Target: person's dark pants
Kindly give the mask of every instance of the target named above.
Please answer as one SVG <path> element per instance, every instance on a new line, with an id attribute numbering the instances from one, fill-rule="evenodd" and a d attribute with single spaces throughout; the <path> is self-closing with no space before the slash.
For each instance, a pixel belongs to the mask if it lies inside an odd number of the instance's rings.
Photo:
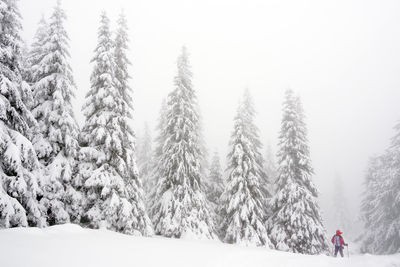
<path id="1" fill-rule="evenodd" d="M 334 256 L 337 257 L 338 250 L 340 253 L 341 257 L 344 257 L 343 251 L 343 247 L 339 246 L 335 246 L 335 251 Z"/>

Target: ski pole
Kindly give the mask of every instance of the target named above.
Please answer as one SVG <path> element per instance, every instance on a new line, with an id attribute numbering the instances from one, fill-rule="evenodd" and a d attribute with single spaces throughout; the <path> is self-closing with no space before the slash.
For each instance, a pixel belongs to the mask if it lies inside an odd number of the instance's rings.
<path id="1" fill-rule="evenodd" d="M 347 244 L 347 253 L 349 259 L 349 249 Z"/>

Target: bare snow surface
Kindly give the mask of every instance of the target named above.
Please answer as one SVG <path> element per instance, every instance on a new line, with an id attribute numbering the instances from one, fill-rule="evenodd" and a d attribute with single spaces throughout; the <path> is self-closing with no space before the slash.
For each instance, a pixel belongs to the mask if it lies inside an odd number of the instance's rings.
<path id="1" fill-rule="evenodd" d="M 157 237 L 148 238 L 125 235 L 105 230 L 98 230 L 84 229 L 77 225 L 67 224 L 42 229 L 36 228 L 17 228 L 0 230 L 0 267 L 81 267 L 95 267 L 150 266 L 177 267 L 216 266 L 220 267 L 225 266 L 234 267 L 238 266 L 287 267 L 323 267 L 327 266 L 356 267 L 400 267 L 400 254 L 385 256 L 361 255 L 350 255 L 350 258 L 336 258 L 325 256 L 311 256 L 281 252 L 262 248 L 241 247 L 236 245 L 229 245 L 214 241 L 196 241 L 172 239 Z"/>

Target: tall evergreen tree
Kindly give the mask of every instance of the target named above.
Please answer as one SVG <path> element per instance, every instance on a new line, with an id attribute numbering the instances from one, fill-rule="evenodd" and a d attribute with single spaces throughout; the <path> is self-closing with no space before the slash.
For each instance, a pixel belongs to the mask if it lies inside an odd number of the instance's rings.
<path id="1" fill-rule="evenodd" d="M 92 228 L 105 227 L 112 230 L 130 234 L 148 235 L 152 233 L 151 224 L 146 214 L 143 199 L 143 194 L 134 157 L 134 134 L 129 125 L 129 119 L 131 118 L 129 98 L 124 96 L 124 92 L 128 95 L 127 81 L 115 77 L 114 72 L 117 73 L 127 66 L 120 65 L 123 60 L 116 58 L 114 51 L 114 45 L 109 27 L 109 20 L 105 13 L 102 13 L 98 36 L 98 44 L 95 50 L 95 55 L 92 60 L 94 67 L 91 78 L 91 87 L 86 96 L 86 102 L 83 109 L 86 120 L 80 136 L 82 147 L 80 156 L 81 160 L 79 167 L 80 174 L 77 178 L 83 185 L 86 194 L 85 213 L 84 221 Z M 124 51 L 125 49 L 115 47 Z"/>
<path id="2" fill-rule="evenodd" d="M 156 234 L 178 238 L 188 236 L 200 238 L 214 238 L 212 217 L 201 185 L 203 177 L 201 177 L 201 149 L 199 129 L 199 115 L 197 111 L 197 99 L 192 84 L 192 73 L 190 69 L 186 48 L 184 46 L 177 62 L 178 73 L 175 79 L 175 88 L 169 95 L 167 109 L 165 135 L 166 140 L 163 146 L 163 155 L 159 163 L 161 167 L 161 175 L 158 181 L 155 201 L 152 207 L 153 222 Z"/>
<path id="3" fill-rule="evenodd" d="M 31 57 L 33 72 L 32 83 L 35 102 L 32 111 L 38 123 L 33 142 L 39 159 L 44 167 L 44 175 L 47 179 L 42 201 L 47 209 L 49 224 L 69 222 L 69 213 L 74 213 L 75 217 L 79 207 L 74 207 L 79 201 L 80 195 L 76 192 L 72 179 L 75 166 L 75 160 L 79 148 L 77 140 L 79 129 L 74 116 L 72 105 L 75 87 L 71 68 L 68 61 L 69 57 L 68 46 L 68 36 L 64 26 L 66 15 L 58 2 L 50 19 L 47 31 L 45 29 L 46 25 L 43 21 L 39 26 L 37 37 L 32 50 Z"/>
<path id="4" fill-rule="evenodd" d="M 389 176 L 388 181 L 386 184 L 388 191 L 388 201 L 384 204 L 390 209 L 387 214 L 387 225 L 385 238 L 385 242 L 382 249 L 387 253 L 400 253 L 400 185 L 400 120 L 395 127 L 395 134 L 391 141 L 391 144 L 388 151 L 389 157 Z"/>
<path id="5" fill-rule="evenodd" d="M 293 90 L 286 90 L 285 99 L 283 106 L 283 115 L 279 140 L 279 175 L 277 181 L 277 192 L 271 200 L 272 214 L 268 221 L 271 240 L 277 249 L 291 252 L 307 254 L 318 254 L 328 251 L 328 242 L 323 224 L 317 199 L 318 195 L 317 190 L 312 181 L 311 176 L 313 172 L 310 159 L 307 136 L 307 131 L 304 119 L 303 110 L 301 106 L 300 99 L 293 95 Z"/>
<path id="6" fill-rule="evenodd" d="M 262 163 L 262 157 L 260 151 L 261 145 L 258 134 L 258 129 L 254 123 L 255 111 L 248 91 L 246 89 L 244 98 L 239 107 L 234 122 L 234 129 L 232 134 L 230 143 L 231 149 L 228 155 L 228 169 L 229 174 L 225 190 L 221 197 L 221 204 L 220 213 L 223 219 L 222 225 L 223 241 L 230 243 L 237 243 L 249 245 L 264 246 L 271 247 L 270 241 L 267 235 L 267 230 L 264 224 L 265 217 L 264 208 L 264 202 L 265 196 L 261 188 L 261 180 L 264 173 Z"/>
<path id="7" fill-rule="evenodd" d="M 152 235 L 153 233 L 152 225 L 145 208 L 145 198 L 141 181 L 137 169 L 135 153 L 135 135 L 133 130 L 131 127 L 133 115 L 133 101 L 132 97 L 133 91 L 129 84 L 131 77 L 129 74 L 129 67 L 131 63 L 128 58 L 129 42 L 127 21 L 124 13 L 122 12 L 119 17 L 117 23 L 118 25 L 115 40 L 114 56 L 115 62 L 115 71 L 114 69 L 116 87 L 120 93 L 123 99 L 122 110 L 119 121 L 123 135 L 122 144 L 125 149 L 122 157 L 126 164 L 126 173 L 124 179 L 126 183 L 128 192 L 128 197 L 133 209 L 133 213 L 136 218 L 134 228 L 142 234 L 145 235 Z"/>
<path id="8" fill-rule="evenodd" d="M 386 227 L 382 225 L 385 216 L 383 210 L 380 208 L 387 208 L 382 205 L 382 201 L 386 198 L 381 196 L 387 196 L 383 186 L 386 176 L 386 159 L 383 155 L 371 158 L 369 164 L 365 181 L 365 188 L 364 197 L 361 206 L 361 216 L 365 226 L 365 229 L 363 237 L 363 244 L 362 251 L 370 253 L 377 253 L 383 241 L 384 234 L 381 229 Z"/>
<path id="9" fill-rule="evenodd" d="M 150 130 L 147 123 L 145 123 L 143 135 L 141 137 L 138 144 L 138 163 L 139 173 L 142 180 L 145 194 L 148 195 L 149 193 L 155 185 L 151 177 L 152 168 L 154 164 L 153 163 L 152 139 L 151 137 Z"/>
<path id="10" fill-rule="evenodd" d="M 32 144 L 30 140 L 32 136 L 30 129 L 36 123 L 24 100 L 25 89 L 21 74 L 21 41 L 20 32 L 22 28 L 20 15 L 16 0 L 0 0 L 0 228 L 23 226 L 37 226 L 42 227 L 46 225 L 44 209 L 38 200 L 42 197 L 40 174 L 38 175 L 39 164 Z"/>
<path id="11" fill-rule="evenodd" d="M 399 195 L 400 187 L 400 123 L 395 126 L 396 133 L 391 142 L 391 145 L 383 155 L 373 158 L 370 164 L 366 180 L 366 190 L 362 204 L 362 217 L 364 221 L 366 232 L 363 242 L 363 250 L 366 252 L 380 254 L 388 254 L 400 252 L 400 199 Z"/>

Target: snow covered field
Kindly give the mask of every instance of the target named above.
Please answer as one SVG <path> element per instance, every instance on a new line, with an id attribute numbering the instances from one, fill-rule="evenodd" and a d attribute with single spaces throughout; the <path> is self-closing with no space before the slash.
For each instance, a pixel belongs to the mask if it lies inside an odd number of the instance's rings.
<path id="1" fill-rule="evenodd" d="M 400 254 L 388 256 L 358 255 L 352 255 L 348 258 L 335 258 L 324 256 L 310 256 L 287 253 L 258 248 L 249 248 L 209 241 L 196 241 L 169 239 L 157 237 L 153 238 L 147 238 L 124 235 L 105 230 L 96 230 L 84 229 L 79 226 L 69 224 L 42 229 L 36 228 L 17 228 L 0 230 L 0 266 L 5 267 L 64 267 L 89 267 L 93 266 L 97 267 L 148 266 L 171 266 L 178 267 L 183 266 L 188 267 L 203 266 L 227 266 L 232 267 L 241 266 L 306 267 L 345 266 L 358 267 L 400 267 Z"/>

